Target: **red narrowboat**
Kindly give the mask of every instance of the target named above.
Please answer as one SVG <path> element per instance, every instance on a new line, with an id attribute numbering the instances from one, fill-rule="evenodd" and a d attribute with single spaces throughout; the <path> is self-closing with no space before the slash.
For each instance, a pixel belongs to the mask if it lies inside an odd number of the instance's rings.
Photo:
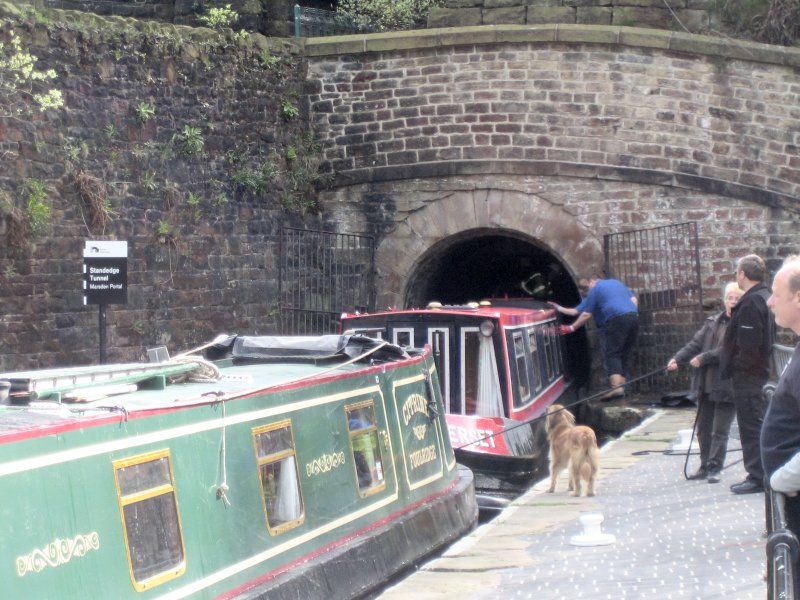
<path id="1" fill-rule="evenodd" d="M 356 332 L 383 339 L 400 346 L 415 347 L 431 345 L 445 402 L 446 420 L 457 460 L 473 469 L 477 488 L 485 491 L 516 492 L 547 473 L 548 446 L 543 419 L 521 424 L 543 415 L 550 404 L 560 400 L 571 387 L 564 374 L 564 362 L 556 312 L 548 304 L 528 301 L 526 307 L 497 306 L 485 301 L 461 306 L 442 306 L 432 302 L 426 309 L 393 310 L 368 314 L 342 314 L 342 329 L 348 332 Z"/>

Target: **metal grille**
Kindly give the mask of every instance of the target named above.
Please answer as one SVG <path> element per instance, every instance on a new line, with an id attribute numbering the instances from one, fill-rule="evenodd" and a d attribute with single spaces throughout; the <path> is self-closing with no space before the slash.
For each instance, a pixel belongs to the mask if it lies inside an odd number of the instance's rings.
<path id="1" fill-rule="evenodd" d="M 286 335 L 334 333 L 338 331 L 340 314 L 344 311 L 368 311 L 373 309 L 374 238 L 367 236 L 290 228 L 283 228 L 281 234 L 280 261 L 280 314 L 281 332 Z"/>
<path id="2" fill-rule="evenodd" d="M 350 17 L 338 12 L 306 7 L 294 5 L 295 37 L 317 37 L 365 33 L 369 32 L 374 29 L 364 25 L 360 25 L 353 21 Z"/>
<path id="3" fill-rule="evenodd" d="M 606 275 L 622 281 L 636 293 L 639 301 L 640 327 L 635 360 L 635 377 L 665 366 L 674 353 L 689 341 L 702 324 L 703 317 L 697 227 L 695 221 L 654 228 L 605 235 Z M 636 389 L 640 391 L 669 391 L 689 387 L 690 373 L 685 368 L 675 373 L 667 374 L 662 372 L 639 382 Z"/>

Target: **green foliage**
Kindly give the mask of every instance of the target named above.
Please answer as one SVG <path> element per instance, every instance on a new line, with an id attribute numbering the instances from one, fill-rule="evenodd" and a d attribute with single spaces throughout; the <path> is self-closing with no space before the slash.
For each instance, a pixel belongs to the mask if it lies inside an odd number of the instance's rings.
<path id="1" fill-rule="evenodd" d="M 137 320 L 132 324 L 131 329 L 136 333 L 140 335 L 144 334 L 146 330 L 145 324 L 142 320 Z"/>
<path id="2" fill-rule="evenodd" d="M 281 107 L 281 114 L 284 119 L 289 120 L 295 119 L 299 116 L 300 112 L 299 108 L 288 100 L 282 102 Z"/>
<path id="3" fill-rule="evenodd" d="M 0 116 L 17 116 L 29 114 L 34 110 L 43 110 L 60 108 L 64 104 L 61 91 L 55 88 L 46 89 L 46 82 L 55 79 L 57 75 L 53 69 L 41 70 L 36 68 L 37 58 L 29 53 L 23 46 L 19 36 L 12 30 L 7 42 L 0 41 L 0 104 L 8 113 L 0 112 Z"/>
<path id="4" fill-rule="evenodd" d="M 263 66 L 268 69 L 272 69 L 276 67 L 280 64 L 282 60 L 280 56 L 273 55 L 268 49 L 263 49 L 260 56 L 260 60 Z"/>
<path id="5" fill-rule="evenodd" d="M 218 29 L 230 27 L 237 21 L 239 16 L 237 12 L 231 8 L 231 4 L 228 4 L 223 7 L 215 8 L 210 8 L 204 15 L 200 15 L 197 19 L 210 28 Z"/>
<path id="6" fill-rule="evenodd" d="M 186 124 L 181 132 L 174 134 L 173 139 L 173 143 L 181 154 L 189 156 L 197 155 L 203 152 L 204 148 L 204 141 L 202 133 L 200 129 L 187 125 Z"/>
<path id="7" fill-rule="evenodd" d="M 233 181 L 237 187 L 245 191 L 252 192 L 265 192 L 269 189 L 270 185 L 276 178 L 278 174 L 278 170 L 274 163 L 267 161 L 259 167 L 255 169 L 242 169 L 236 172 L 233 177 Z"/>
<path id="8" fill-rule="evenodd" d="M 17 276 L 18 274 L 14 265 L 10 264 L 5 267 L 4 272 L 4 277 L 8 280 L 9 280 Z"/>
<path id="9" fill-rule="evenodd" d="M 200 206 L 201 199 L 199 195 L 189 192 L 187 196 L 186 202 L 192 211 L 192 215 L 194 219 L 198 219 L 202 216 L 202 212 Z"/>
<path id="10" fill-rule="evenodd" d="M 310 133 L 299 138 L 294 145 L 288 147 L 285 154 L 286 168 L 282 178 L 282 191 L 280 195 L 280 201 L 284 208 L 291 211 L 308 212 L 314 212 L 318 210 L 317 195 L 318 189 L 329 185 L 332 179 L 332 173 L 321 173 L 319 169 L 322 157 L 320 145 Z"/>
<path id="11" fill-rule="evenodd" d="M 800 2 L 796 0 L 714 0 L 711 9 L 724 24 L 731 29 L 734 34 L 763 42 L 790 46 L 800 41 Z"/>
<path id="12" fill-rule="evenodd" d="M 135 109 L 137 119 L 143 124 L 148 122 L 154 117 L 155 113 L 154 108 L 149 104 L 145 102 L 139 102 Z"/>
<path id="13" fill-rule="evenodd" d="M 104 128 L 104 132 L 107 137 L 107 138 L 112 139 L 114 138 L 117 132 L 116 126 L 113 124 L 109 124 Z"/>
<path id="14" fill-rule="evenodd" d="M 26 178 L 18 188 L 17 192 L 23 202 L 24 208 L 23 212 L 27 229 L 30 234 L 35 236 L 44 232 L 50 224 L 52 215 L 52 207 L 43 183 L 42 181 L 34 178 Z"/>
<path id="15" fill-rule="evenodd" d="M 344 14 L 361 27 L 376 29 L 380 31 L 389 31 L 420 28 L 425 28 L 428 13 L 432 8 L 444 5 L 444 0 L 339 0 L 337 11 Z"/>

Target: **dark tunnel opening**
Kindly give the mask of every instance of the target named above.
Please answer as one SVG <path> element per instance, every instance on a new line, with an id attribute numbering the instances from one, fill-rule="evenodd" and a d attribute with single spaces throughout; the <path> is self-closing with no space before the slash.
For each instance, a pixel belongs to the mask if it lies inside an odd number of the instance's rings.
<path id="1" fill-rule="evenodd" d="M 471 230 L 448 238 L 430 249 L 417 266 L 406 290 L 406 307 L 423 307 L 433 300 L 445 304 L 460 304 L 494 298 L 552 300 L 566 306 L 574 306 L 581 300 L 575 280 L 558 257 L 532 239 L 510 232 L 502 234 L 494 230 Z M 563 338 L 567 369 L 578 388 L 587 385 L 590 377 L 591 359 L 585 327 Z"/>

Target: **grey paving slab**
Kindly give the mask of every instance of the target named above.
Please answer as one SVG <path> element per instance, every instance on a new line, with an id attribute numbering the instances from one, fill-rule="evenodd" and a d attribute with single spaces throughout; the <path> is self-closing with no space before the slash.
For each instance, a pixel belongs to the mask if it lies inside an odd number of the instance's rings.
<path id="1" fill-rule="evenodd" d="M 496 518 L 450 548 L 446 553 L 382 594 L 381 599 L 466 599 L 527 598 L 542 600 L 575 598 L 592 599 L 760 599 L 766 597 L 765 570 L 763 494 L 735 496 L 727 488 L 744 477 L 740 452 L 730 452 L 721 484 L 684 480 L 682 473 L 684 457 L 664 454 L 679 429 L 691 428 L 694 412 L 689 410 L 662 410 L 636 430 L 603 448 L 597 497 L 573 498 L 566 493 L 567 481 L 563 475 L 554 494 L 546 494 L 546 482 L 540 482 Z M 616 544 L 581 548 L 569 543 L 571 537 L 584 531 L 577 518 L 587 511 L 604 515 L 603 532 L 616 535 Z M 739 440 L 732 437 L 729 450 L 739 449 Z"/>

